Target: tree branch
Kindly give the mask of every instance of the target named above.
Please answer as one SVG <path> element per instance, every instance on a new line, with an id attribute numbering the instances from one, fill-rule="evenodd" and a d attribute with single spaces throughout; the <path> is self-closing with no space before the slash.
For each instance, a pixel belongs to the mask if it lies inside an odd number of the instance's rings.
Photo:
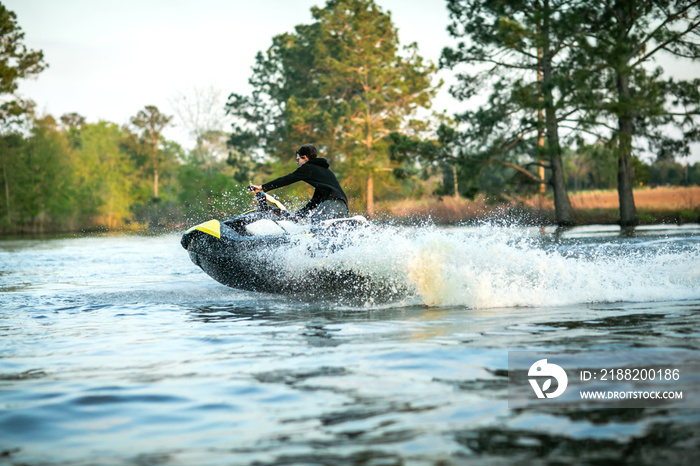
<path id="1" fill-rule="evenodd" d="M 497 160 L 491 160 L 488 162 L 499 164 L 507 167 L 512 168 L 530 178 L 531 180 L 540 184 L 546 184 L 547 182 L 541 178 L 535 175 L 528 171 L 524 168 L 514 164 Z"/>
<path id="2" fill-rule="evenodd" d="M 659 45 L 643 56 L 631 66 L 634 67 L 647 60 L 657 52 L 658 50 L 663 49 L 669 44 L 675 42 L 680 38 L 692 31 L 700 25 L 700 21 L 696 21 L 688 26 L 685 31 L 680 32 L 672 36 L 667 40 L 658 44 Z M 670 23 L 678 19 L 681 15 L 692 7 L 700 3 L 696 1 L 689 5 L 684 9 L 668 16 L 661 24 L 642 41 L 632 55 L 635 55 L 644 48 L 645 45 L 663 28 Z"/>

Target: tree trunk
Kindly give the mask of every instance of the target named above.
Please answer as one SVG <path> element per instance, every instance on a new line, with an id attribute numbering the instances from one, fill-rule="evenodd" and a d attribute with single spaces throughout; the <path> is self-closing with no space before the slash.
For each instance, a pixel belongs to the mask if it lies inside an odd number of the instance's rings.
<path id="1" fill-rule="evenodd" d="M 153 131 L 152 149 L 153 153 L 154 182 L 154 199 L 158 199 L 158 183 L 159 179 L 158 174 L 158 140 L 159 138 L 155 131 Z"/>
<path id="2" fill-rule="evenodd" d="M 8 224 L 11 224 L 10 201 L 10 196 L 9 181 L 7 176 L 6 161 L 5 157 L 3 157 L 3 172 L 5 188 L 6 205 L 7 211 L 7 216 Z"/>
<path id="3" fill-rule="evenodd" d="M 107 225 L 109 230 L 113 230 L 113 197 L 110 197 L 108 215 L 107 221 Z"/>
<path id="4" fill-rule="evenodd" d="M 550 147 L 550 160 L 552 175 L 550 182 L 553 188 L 554 197 L 556 223 L 560 226 L 570 226 L 575 224 L 575 215 L 569 199 L 566 188 L 561 157 L 559 150 L 552 150 Z"/>
<path id="5" fill-rule="evenodd" d="M 538 158 L 539 165 L 538 169 L 538 173 L 539 177 L 543 180 L 545 179 L 545 172 L 544 161 L 540 155 Z M 544 130 L 538 130 L 538 147 L 541 155 L 544 149 Z M 542 183 L 539 188 L 539 192 L 540 196 L 544 196 L 546 192 L 546 184 Z M 538 116 L 541 122 L 543 119 L 542 111 L 540 109 Z"/>
<path id="6" fill-rule="evenodd" d="M 370 123 L 372 118 L 369 109 L 369 104 L 366 99 L 366 92 L 363 96 L 367 107 L 367 113 L 365 123 L 365 130 L 366 134 L 365 139 L 365 160 L 369 166 L 369 170 L 366 189 L 366 204 L 368 217 L 372 218 L 374 215 L 374 170 L 371 163 L 373 142 L 371 127 Z"/>
<path id="7" fill-rule="evenodd" d="M 538 80 L 538 86 L 540 94 L 539 98 L 540 106 L 538 109 L 538 163 L 539 161 L 538 174 L 543 181 L 545 178 L 545 168 L 543 164 L 544 162 L 542 155 L 544 152 L 545 139 L 544 122 L 544 113 L 541 105 L 543 100 L 542 95 L 542 91 L 543 73 L 541 64 L 543 56 L 542 52 L 542 48 L 538 48 L 538 58 L 540 62 L 540 66 L 538 66 L 537 74 Z M 546 194 L 546 183 L 541 183 L 539 187 L 539 193 L 541 198 Z"/>
<path id="8" fill-rule="evenodd" d="M 158 197 L 158 184 L 159 178 L 158 171 L 156 168 L 154 171 L 154 198 L 157 199 Z"/>
<path id="9" fill-rule="evenodd" d="M 550 181 L 553 188 L 556 223 L 560 226 L 569 226 L 575 224 L 575 215 L 567 193 L 561 156 L 561 149 L 559 144 L 558 125 L 552 91 L 552 59 L 549 47 L 549 18 L 548 1 L 544 0 L 545 12 L 543 20 L 542 33 L 543 42 L 541 67 L 542 71 L 542 94 L 545 110 L 545 122 L 552 175 Z"/>
<path id="10" fill-rule="evenodd" d="M 373 194 L 374 186 L 373 173 L 374 172 L 370 171 L 367 178 L 366 199 L 367 214 L 370 218 L 374 216 L 374 201 Z"/>
<path id="11" fill-rule="evenodd" d="M 457 174 L 457 170 L 456 165 L 453 165 L 452 170 L 453 168 L 453 173 L 454 191 L 454 195 L 455 199 L 459 199 L 458 183 Z"/>
<path id="12" fill-rule="evenodd" d="M 632 141 L 633 127 L 633 117 L 627 113 L 626 106 L 630 96 L 628 75 L 618 74 L 618 88 L 620 103 L 622 103 L 622 113 L 619 118 L 618 174 L 618 191 L 620 215 L 619 223 L 623 227 L 635 226 L 639 224 L 639 220 L 637 215 L 633 192 L 633 172 L 631 164 Z"/>

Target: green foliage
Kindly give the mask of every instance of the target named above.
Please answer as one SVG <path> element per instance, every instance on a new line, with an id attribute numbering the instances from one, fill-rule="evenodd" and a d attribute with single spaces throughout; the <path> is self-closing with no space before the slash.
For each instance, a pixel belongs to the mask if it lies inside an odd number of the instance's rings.
<path id="1" fill-rule="evenodd" d="M 75 171 L 77 190 L 76 196 L 81 207 L 79 218 L 84 222 L 103 225 L 109 228 L 115 228 L 122 225 L 129 216 L 130 208 L 134 201 L 135 167 L 127 153 L 122 150 L 121 143 L 124 134 L 116 124 L 102 121 L 95 124 L 85 124 L 81 131 L 81 144 L 74 154 Z"/>
<path id="2" fill-rule="evenodd" d="M 230 177 L 218 171 L 204 171 L 192 163 L 188 163 L 177 167 L 177 182 L 179 189 L 177 200 L 182 209 L 185 218 L 190 223 L 196 223 L 213 217 L 218 218 L 227 217 L 241 211 L 252 198 L 246 189 L 248 182 L 244 185 L 237 183 Z"/>
<path id="3" fill-rule="evenodd" d="M 615 187 L 617 183 L 617 155 L 614 149 L 610 144 L 597 143 L 595 144 L 584 144 L 573 150 L 566 151 L 564 158 L 565 167 L 568 173 L 567 182 L 568 188 L 577 191 L 584 189 L 610 189 Z"/>
<path id="4" fill-rule="evenodd" d="M 172 119 L 172 117 L 162 114 L 156 106 L 149 105 L 138 112 L 135 116 L 131 118 L 131 124 L 136 128 L 141 131 L 140 138 L 140 142 L 145 148 L 147 163 L 139 163 L 139 167 L 146 173 L 152 173 L 153 179 L 153 199 L 159 199 L 159 179 L 164 165 L 173 160 L 165 157 L 167 154 L 158 147 L 161 140 L 161 136 L 162 132 Z"/>
<path id="5" fill-rule="evenodd" d="M 588 112 L 590 123 L 605 129 L 614 128 L 610 138 L 616 142 L 619 164 L 618 187 L 622 225 L 635 225 L 638 221 L 632 192 L 637 174 L 633 169 L 635 144 L 648 143 L 647 149 L 656 153 L 659 158 L 666 159 L 689 154 L 690 142 L 697 142 L 700 132 L 698 116 L 700 108 L 700 80 L 680 81 L 664 78 L 660 67 L 654 67 L 654 60 L 661 54 L 671 54 L 680 59 L 697 60 L 700 56 L 700 9 L 696 0 L 665 0 L 650 2 L 639 0 L 621 0 L 613 2 L 581 1 L 578 8 L 584 27 L 578 41 L 578 60 L 591 72 L 589 81 L 592 95 Z M 679 128 L 680 137 L 675 137 L 668 127 Z"/>
<path id="6" fill-rule="evenodd" d="M 154 227 L 226 217 L 250 207 L 251 198 L 244 186 L 292 172 L 295 147 L 311 141 L 330 159 L 352 202 L 364 196 L 369 209 L 373 198 L 417 197 L 426 194 L 474 196 L 478 191 L 494 202 L 515 195 L 534 194 L 538 187 L 538 160 L 548 159 L 546 178 L 561 189 L 607 189 L 623 181 L 620 193 L 640 185 L 700 185 L 700 164 L 683 164 L 691 143 L 700 141 L 700 79 L 685 80 L 669 79 L 651 61 L 664 52 L 692 60 L 700 59 L 700 7 L 692 0 L 631 1 L 553 0 L 449 0 L 451 35 L 460 42 L 444 50 L 440 64 L 459 73 L 451 94 L 464 102 L 479 94 L 487 99 L 457 115 L 455 121 L 418 119 L 415 110 L 429 107 L 436 90 L 431 81 L 436 67 L 422 60 L 414 43 L 401 49 L 391 17 L 372 0 L 328 0 L 323 8 L 312 8 L 313 22 L 296 26 L 294 32 L 275 36 L 269 49 L 257 55 L 250 79 L 251 95 L 232 94 L 226 107 L 237 119 L 230 137 L 201 125 L 196 128 L 197 146 L 189 152 L 161 135 L 171 118 L 146 105 L 123 129 L 110 122 L 89 123 L 75 112 L 61 116 L 59 125 L 51 116 L 35 118 L 32 103 L 15 96 L 18 80 L 40 73 L 46 66 L 41 52 L 27 50 L 14 15 L 0 4 L 0 232 L 26 232 L 133 227 L 135 223 Z M 301 183 L 279 193 L 290 209 L 305 202 L 311 189 Z M 698 217 L 689 199 L 687 208 L 677 215 L 681 222 Z M 642 152 L 656 156 L 652 164 L 640 159 Z M 657 217 L 642 213 L 637 220 L 652 221 Z"/>
<path id="7" fill-rule="evenodd" d="M 48 218 L 63 225 L 69 220 L 76 208 L 74 201 L 74 185 L 70 161 L 68 141 L 65 134 L 59 131 L 52 117 L 45 117 L 35 123 L 31 136 L 27 142 L 26 153 L 26 168 L 23 172 L 31 177 L 24 184 L 32 188 L 24 191 L 27 195 L 27 203 L 24 210 L 30 214 L 33 221 L 45 222 Z"/>
<path id="8" fill-rule="evenodd" d="M 575 151 L 568 151 L 565 157 L 566 168 L 570 175 L 568 179 L 569 188 L 576 191 L 591 189 L 608 189 L 615 188 L 617 181 L 617 154 L 614 146 L 607 146 L 600 144 L 584 146 Z M 700 163 L 691 164 L 678 162 L 672 159 L 656 160 L 651 163 L 644 162 L 637 157 L 632 157 L 632 164 L 634 172 L 633 182 L 636 187 L 643 186 L 683 186 L 700 185 Z"/>
<path id="9" fill-rule="evenodd" d="M 255 91 L 250 95 L 231 94 L 227 111 L 239 119 L 229 143 L 243 156 L 251 156 L 257 148 L 278 159 L 292 157 L 295 147 L 305 142 L 313 142 L 323 154 L 327 154 L 340 164 L 336 168 L 343 174 L 342 181 L 352 189 L 364 187 L 366 178 L 377 175 L 379 181 L 390 181 L 386 175 L 389 165 L 387 137 L 393 132 L 405 130 L 411 123 L 410 117 L 417 108 L 429 106 L 436 89 L 430 83 L 436 67 L 423 62 L 414 43 L 400 51 L 397 31 L 388 13 L 384 13 L 372 0 L 329 0 L 324 8 L 312 8 L 313 24 L 296 26 L 295 33 L 276 36 L 266 54 L 259 53 L 249 82 Z M 368 192 L 368 202 L 372 202 L 373 193 Z"/>
<path id="10" fill-rule="evenodd" d="M 464 135 L 455 129 L 452 121 L 447 120 L 440 123 L 436 131 L 436 138 L 424 138 L 420 135 L 413 135 L 394 133 L 390 135 L 391 144 L 389 148 L 390 159 L 397 165 L 394 169 L 394 176 L 405 184 L 408 180 L 419 178 L 426 181 L 437 176 L 443 180 L 433 189 L 433 194 L 441 195 L 465 195 L 472 198 L 476 190 L 472 185 L 473 167 L 470 163 L 474 160 L 464 156 L 462 151 Z"/>
<path id="11" fill-rule="evenodd" d="M 3 203 L 0 207 L 2 215 L 1 224 L 3 228 L 9 228 L 17 217 L 13 214 L 17 211 L 17 204 L 22 202 L 18 200 L 20 192 L 23 187 L 21 183 L 23 176 L 18 174 L 22 168 L 22 161 L 19 155 L 24 153 L 26 142 L 18 133 L 12 133 L 7 135 L 0 135 L 0 167 L 2 170 L 3 192 L 2 190 Z"/>
<path id="12" fill-rule="evenodd" d="M 2 207 L 3 213 L 3 225 L 8 228 L 14 220 L 12 216 L 13 209 L 24 212 L 24 205 L 32 195 L 22 190 L 27 161 L 18 156 L 23 153 L 24 140 L 12 132 L 19 131 L 26 115 L 32 113 L 34 104 L 20 98 L 15 94 L 19 80 L 38 74 L 47 66 L 43 60 L 43 52 L 28 50 L 23 43 L 24 34 L 17 23 L 15 14 L 0 3 L 0 139 L 0 168 L 2 172 L 2 183 L 4 202 Z M 36 212 L 36 206 L 32 209 Z"/>
<path id="13" fill-rule="evenodd" d="M 226 163 L 232 167 L 233 171 L 233 179 L 240 184 L 258 184 L 252 180 L 260 180 L 263 176 L 271 174 L 269 165 L 252 159 L 248 157 L 242 152 L 235 149 L 229 152 Z"/>
<path id="14" fill-rule="evenodd" d="M 579 3 L 578 12 L 584 25 L 579 38 L 577 59 L 588 67 L 592 98 L 588 105 L 591 121 L 602 127 L 608 127 L 612 118 L 612 125 L 631 119 L 631 133 L 626 135 L 622 129 L 615 130 L 613 137 L 618 139 L 624 137 L 650 143 L 648 148 L 662 158 L 688 155 L 688 144 L 698 140 L 698 113 L 700 102 L 700 79 L 683 81 L 664 77 L 662 68 L 656 65 L 656 57 L 674 55 L 680 60 L 700 58 L 700 8 L 695 0 L 665 0 L 651 3 L 637 0 L 605 3 L 584 1 Z M 676 138 L 668 130 L 668 124 L 682 130 Z"/>
<path id="15" fill-rule="evenodd" d="M 579 78 L 571 63 L 570 47 L 576 30 L 572 2 L 560 1 L 448 0 L 448 7 L 453 21 L 447 29 L 459 41 L 455 47 L 442 50 L 441 67 L 464 70 L 457 75 L 458 81 L 450 90 L 455 98 L 466 101 L 485 91 L 490 92 L 487 102 L 456 116 L 464 135 L 463 156 L 481 172 L 499 164 L 510 168 L 513 179 L 511 184 L 520 185 L 527 180 L 540 184 L 545 181 L 532 168 L 546 157 L 551 176 L 548 181 L 554 191 L 557 222 L 563 225 L 574 223 L 574 215 L 566 191 L 559 126 L 577 112 L 577 94 L 574 90 Z"/>
<path id="16" fill-rule="evenodd" d="M 486 103 L 456 116 L 466 135 L 464 154 L 483 166 L 490 161 L 518 165 L 536 160 L 546 151 L 549 155 L 551 174 L 550 183 L 555 189 L 555 205 L 564 180 L 557 152 L 568 145 L 567 172 L 575 178 L 567 186 L 619 184 L 622 224 L 633 224 L 637 221 L 631 189 L 649 174 L 633 152 L 650 151 L 660 159 L 689 155 L 689 144 L 699 140 L 700 80 L 679 81 L 664 78 L 661 68 L 650 66 L 657 55 L 670 54 L 693 61 L 700 57 L 700 9 L 696 0 L 648 2 L 642 0 L 613 2 L 547 0 L 512 2 L 501 0 L 448 0 L 453 22 L 448 29 L 452 36 L 460 40 L 456 47 L 444 49 L 441 63 L 442 67 L 466 69 L 451 90 L 456 99 L 467 100 L 489 88 L 490 94 Z M 559 128 L 565 128 L 570 140 L 559 141 Z M 546 140 L 544 146 L 534 142 L 543 130 Z M 621 174 L 612 179 L 618 166 Z"/>
<path id="17" fill-rule="evenodd" d="M 141 224 L 150 228 L 174 224 L 184 221 L 188 224 L 214 217 L 227 217 L 248 207 L 251 195 L 231 177 L 231 170 L 221 158 L 201 164 L 194 153 L 187 154 L 177 143 L 161 139 L 159 145 L 161 191 L 157 202 L 151 195 L 151 180 L 143 176 L 151 156 L 150 147 L 135 134 L 110 122 L 87 123 L 80 115 L 70 114 L 61 119 L 63 125 L 57 125 L 51 116 L 34 121 L 31 132 L 27 137 L 14 133 L 0 137 L 0 169 L 4 180 L 7 173 L 7 188 L 0 193 L 0 232 L 31 232 L 96 229 L 118 229 Z"/>
<path id="18" fill-rule="evenodd" d="M 646 168 L 646 173 L 647 177 L 643 180 L 644 184 L 652 186 L 663 186 L 667 185 L 678 186 L 700 185 L 700 163 L 697 162 L 691 165 L 687 163 L 683 164 L 672 160 L 658 160 Z"/>
<path id="19" fill-rule="evenodd" d="M 43 60 L 43 53 L 39 51 L 28 50 L 23 43 L 24 34 L 16 21 L 16 15 L 0 2 L 0 130 L 5 130 L 7 125 L 11 123 L 12 119 L 18 117 L 27 112 L 30 107 L 26 102 L 14 95 L 18 85 L 18 80 L 26 78 L 39 73 L 47 67 Z"/>
<path id="20" fill-rule="evenodd" d="M 47 117 L 36 122 L 29 137 L 25 139 L 16 134 L 3 137 L 0 143 L 0 153 L 2 153 L 4 171 L 13 174 L 7 179 L 8 185 L 3 197 L 5 201 L 2 209 L 3 221 L 3 229 L 9 229 L 13 224 L 20 223 L 32 231 L 44 231 L 48 229 L 60 229 L 69 224 L 76 206 L 74 197 L 72 171 L 67 138 L 57 128 L 53 118 Z"/>

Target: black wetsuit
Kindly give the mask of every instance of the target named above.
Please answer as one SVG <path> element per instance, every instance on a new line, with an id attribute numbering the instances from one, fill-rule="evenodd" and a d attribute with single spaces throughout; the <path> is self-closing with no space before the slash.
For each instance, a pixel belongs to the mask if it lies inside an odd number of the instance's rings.
<path id="1" fill-rule="evenodd" d="M 327 160 L 323 158 L 312 158 L 291 173 L 262 185 L 262 190 L 265 192 L 303 180 L 315 188 L 314 194 L 308 203 L 295 214 L 300 217 L 313 216 L 315 210 L 326 218 L 348 216 L 348 200 L 337 179 L 330 169 Z M 324 206 L 319 208 L 323 202 Z"/>

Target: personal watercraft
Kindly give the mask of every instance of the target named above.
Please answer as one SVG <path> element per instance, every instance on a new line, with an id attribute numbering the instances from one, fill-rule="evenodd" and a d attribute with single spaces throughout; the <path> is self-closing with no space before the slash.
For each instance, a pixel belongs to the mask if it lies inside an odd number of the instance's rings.
<path id="1" fill-rule="evenodd" d="M 349 246 L 359 229 L 370 228 L 365 217 L 335 218 L 316 223 L 303 224 L 297 221 L 277 199 L 263 192 L 255 194 L 256 208 L 234 217 L 222 221 L 210 220 L 188 229 L 181 238 L 181 245 L 187 250 L 192 261 L 206 273 L 220 283 L 235 288 L 253 291 L 290 294 L 299 293 L 356 295 L 358 288 L 367 287 L 367 279 L 350 270 L 340 270 L 328 267 L 328 262 L 322 259 Z"/>

